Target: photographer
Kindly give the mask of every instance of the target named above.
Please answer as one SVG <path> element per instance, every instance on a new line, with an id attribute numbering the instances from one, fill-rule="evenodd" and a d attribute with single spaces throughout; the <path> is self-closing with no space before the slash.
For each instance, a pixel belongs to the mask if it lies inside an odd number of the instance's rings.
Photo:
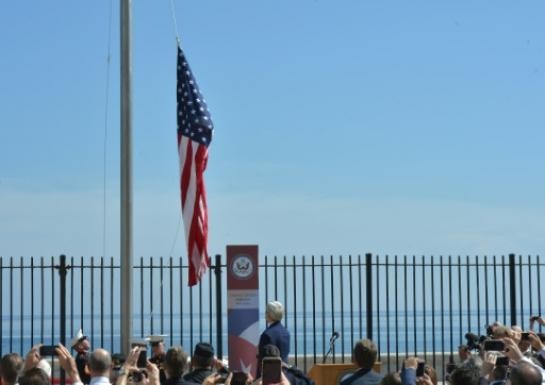
<path id="1" fill-rule="evenodd" d="M 288 381 L 290 385 L 314 385 L 314 381 L 305 374 L 300 370 L 294 366 L 289 366 L 287 363 L 283 362 L 282 363 L 281 369 L 283 377 L 284 375 Z M 261 347 L 259 354 L 261 358 L 261 360 L 265 358 L 280 358 L 280 351 L 278 347 L 272 344 L 268 344 Z M 262 380 L 259 377 L 258 380 Z"/>
<path id="2" fill-rule="evenodd" d="M 40 355 L 40 345 L 34 345 L 26 356 L 23 369 L 23 372 L 19 378 L 19 385 L 50 385 L 50 380 L 46 373 L 43 369 L 39 368 L 39 364 L 42 359 Z M 76 362 L 66 347 L 61 344 L 56 346 L 55 351 L 61 366 L 69 376 L 73 385 L 83 385 L 79 375 Z M 95 378 L 95 383 L 98 383 Z M 105 382 L 109 384 L 109 381 Z"/>
<path id="3" fill-rule="evenodd" d="M 146 385 L 160 385 L 159 370 L 156 365 L 152 363 L 148 360 L 146 363 L 146 369 L 138 368 L 137 365 L 138 358 L 142 348 L 137 346 L 130 351 L 129 355 L 121 367 L 117 378 L 116 385 L 126 385 L 130 377 L 133 383 L 142 383 Z"/>
<path id="4" fill-rule="evenodd" d="M 191 359 L 191 368 L 192 370 L 183 376 L 184 380 L 200 384 L 209 376 L 214 373 L 213 368 L 216 362 L 214 348 L 208 343 L 200 342 L 195 347 L 193 355 Z"/>
<path id="5" fill-rule="evenodd" d="M 424 371 L 421 376 L 417 372 L 419 361 L 417 357 L 410 357 L 405 360 L 400 374 L 401 382 L 404 385 L 434 385 L 434 381 L 430 375 L 436 371 L 429 370 L 432 368 L 428 368 L 428 372 Z"/>

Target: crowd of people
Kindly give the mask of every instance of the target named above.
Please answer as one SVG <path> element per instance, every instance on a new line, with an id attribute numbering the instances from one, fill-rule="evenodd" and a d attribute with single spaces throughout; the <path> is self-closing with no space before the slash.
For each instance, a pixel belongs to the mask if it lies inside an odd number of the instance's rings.
<path id="1" fill-rule="evenodd" d="M 44 354 L 55 355 L 73 385 L 214 385 L 218 384 L 235 385 L 269 385 L 261 371 L 261 363 L 272 359 L 279 363 L 279 377 L 273 382 L 283 385 L 314 385 L 313 381 L 302 371 L 287 364 L 290 344 L 290 334 L 281 322 L 283 315 L 283 305 L 273 300 L 267 304 L 266 311 L 267 328 L 260 337 L 257 353 L 258 368 L 255 380 L 250 373 L 231 372 L 224 361 L 216 357 L 214 347 L 206 342 L 199 342 L 194 348 L 191 357 L 180 347 L 172 347 L 165 351 L 163 336 L 151 336 L 147 338 L 153 352 L 149 358 L 141 353 L 148 350 L 145 344 L 135 344 L 126 358 L 111 354 L 101 347 L 90 352 L 90 342 L 80 329 L 68 347 L 75 351 L 75 357 L 62 343 L 53 347 L 33 346 L 24 359 L 16 353 L 5 354 L 0 360 L 0 385 L 49 385 L 51 381 L 51 367 Z M 527 332 L 516 326 L 508 327 L 496 322 L 488 327 L 484 336 L 466 333 L 467 344 L 460 346 L 458 350 L 458 363 L 451 362 L 447 367 L 448 376 L 443 380 L 450 385 L 545 385 L 545 335 L 533 331 L 535 323 L 545 326 L 545 320 L 537 315 L 530 320 L 530 327 Z M 352 361 L 357 370 L 342 379 L 340 385 L 438 385 L 438 376 L 435 369 L 416 357 L 407 357 L 399 371 L 384 375 L 374 370 L 378 360 L 378 349 L 371 340 L 364 339 L 357 342 L 353 348 Z"/>
<path id="2" fill-rule="evenodd" d="M 67 348 L 61 344 L 51 346 L 35 345 L 23 359 L 19 354 L 11 353 L 0 358 L 0 385 L 50 385 L 52 377 L 49 355 L 54 356 L 73 385 L 107 385 L 111 384 L 122 385 L 214 385 L 218 384 L 239 385 L 262 384 L 260 362 L 265 359 L 275 358 L 282 363 L 281 372 L 278 383 L 285 385 L 313 385 L 311 380 L 299 370 L 286 364 L 289 353 L 290 335 L 281 322 L 284 312 L 282 304 L 276 301 L 272 301 L 267 304 L 265 315 L 268 327 L 261 335 L 256 353 L 258 370 L 255 378 L 249 373 L 238 372 L 242 376 L 235 376 L 236 372 L 230 371 L 226 362 L 216 357 L 214 348 L 210 343 L 204 342 L 197 343 L 190 358 L 182 347 L 174 346 L 165 351 L 163 335 L 151 335 L 144 341 L 136 342 L 126 358 L 116 354 L 112 355 L 104 349 L 98 348 L 92 351 L 90 342 L 80 329 Z M 147 343 L 151 348 L 151 356 L 147 358 Z M 74 357 L 69 349 L 75 352 Z"/>
<path id="3" fill-rule="evenodd" d="M 534 331 L 535 322 L 545 326 L 545 320 L 539 316 L 531 317 L 529 330 L 524 331 L 518 326 L 508 327 L 496 322 L 488 326 L 485 335 L 480 336 L 470 333 L 466 333 L 467 344 L 461 345 L 458 350 L 459 362 L 447 365 L 447 375 L 443 382 L 452 385 L 545 385 L 545 335 Z M 357 342 L 353 350 L 352 359 L 358 370 L 342 381 L 340 385 L 438 385 L 438 376 L 436 370 L 425 362 L 416 357 L 407 357 L 399 371 L 383 375 L 372 370 L 378 358 L 377 347 L 371 340 L 365 339 Z"/>

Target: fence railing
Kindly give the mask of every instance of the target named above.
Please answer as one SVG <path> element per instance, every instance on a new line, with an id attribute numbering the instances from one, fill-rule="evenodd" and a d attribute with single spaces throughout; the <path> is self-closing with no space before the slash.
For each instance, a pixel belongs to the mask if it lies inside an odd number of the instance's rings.
<path id="1" fill-rule="evenodd" d="M 444 257 L 366 255 L 359 256 L 262 257 L 259 268 L 260 300 L 264 307 L 267 300 L 276 299 L 284 303 L 286 312 L 284 321 L 291 333 L 291 360 L 303 369 L 323 359 L 333 330 L 341 334 L 331 357 L 334 362 L 349 362 L 351 349 L 358 339 L 368 336 L 378 344 L 385 371 L 396 370 L 405 356 L 417 354 L 440 368 L 456 359 L 455 353 L 466 332 L 484 333 L 485 324 L 498 320 L 506 324 L 518 324 L 526 329 L 530 317 L 542 312 L 541 279 L 543 265 L 538 256 Z M 120 351 L 120 308 L 119 265 L 114 258 L 67 258 L 64 263 L 60 258 L 0 258 L 0 354 L 14 351 L 22 354 L 37 342 L 51 344 L 70 339 L 81 326 L 94 347 L 101 346 L 113 352 Z M 218 352 L 227 355 L 226 316 L 226 295 L 225 262 L 218 256 L 201 284 L 192 288 L 187 287 L 187 267 L 185 258 L 139 258 L 134 263 L 133 329 L 136 338 L 155 333 L 167 334 L 166 345 L 183 345 L 189 352 L 198 341 L 207 341 L 216 346 Z M 62 287 L 59 272 L 65 271 L 66 287 Z"/>

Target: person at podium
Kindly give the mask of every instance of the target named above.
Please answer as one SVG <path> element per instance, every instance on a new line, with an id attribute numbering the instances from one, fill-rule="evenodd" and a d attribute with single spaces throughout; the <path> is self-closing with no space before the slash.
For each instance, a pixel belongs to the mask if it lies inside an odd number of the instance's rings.
<path id="1" fill-rule="evenodd" d="M 355 344 L 352 354 L 352 361 L 358 368 L 352 375 L 341 381 L 341 385 L 379 385 L 380 382 L 383 376 L 381 374 L 377 373 L 372 370 L 374 363 L 376 362 L 378 353 L 376 345 L 370 339 L 362 339 Z"/>

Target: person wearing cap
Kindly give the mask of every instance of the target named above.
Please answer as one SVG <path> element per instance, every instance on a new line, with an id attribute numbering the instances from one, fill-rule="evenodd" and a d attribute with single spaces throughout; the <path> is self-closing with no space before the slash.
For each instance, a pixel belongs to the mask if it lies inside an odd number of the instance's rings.
<path id="1" fill-rule="evenodd" d="M 164 349 L 164 335 L 153 335 L 146 337 L 151 345 L 152 355 L 149 361 L 154 364 L 159 368 L 160 374 L 160 383 L 165 385 L 166 379 L 165 372 L 163 366 L 166 356 Z"/>
<path id="2" fill-rule="evenodd" d="M 77 333 L 72 340 L 70 346 L 77 352 L 75 359 L 76 364 L 80 379 L 83 384 L 89 384 L 91 379 L 88 367 L 87 367 L 90 345 L 89 341 L 87 336 L 83 335 L 82 329 L 79 329 Z"/>
<path id="3" fill-rule="evenodd" d="M 284 325 L 282 325 L 281 321 L 284 315 L 284 307 L 279 301 L 269 301 L 266 306 L 266 310 L 265 314 L 267 326 L 266 330 L 261 334 L 258 347 L 258 359 L 257 376 L 259 377 L 261 369 L 261 360 L 260 353 L 265 346 L 270 344 L 274 345 L 279 349 L 281 358 L 283 362 L 287 363 L 290 349 L 290 334 Z"/>
<path id="4" fill-rule="evenodd" d="M 213 368 L 215 363 L 214 348 L 209 343 L 201 342 L 196 344 L 193 355 L 191 359 L 191 371 L 182 376 L 184 380 L 195 383 L 202 384 L 206 377 L 207 377 L 214 373 Z"/>

